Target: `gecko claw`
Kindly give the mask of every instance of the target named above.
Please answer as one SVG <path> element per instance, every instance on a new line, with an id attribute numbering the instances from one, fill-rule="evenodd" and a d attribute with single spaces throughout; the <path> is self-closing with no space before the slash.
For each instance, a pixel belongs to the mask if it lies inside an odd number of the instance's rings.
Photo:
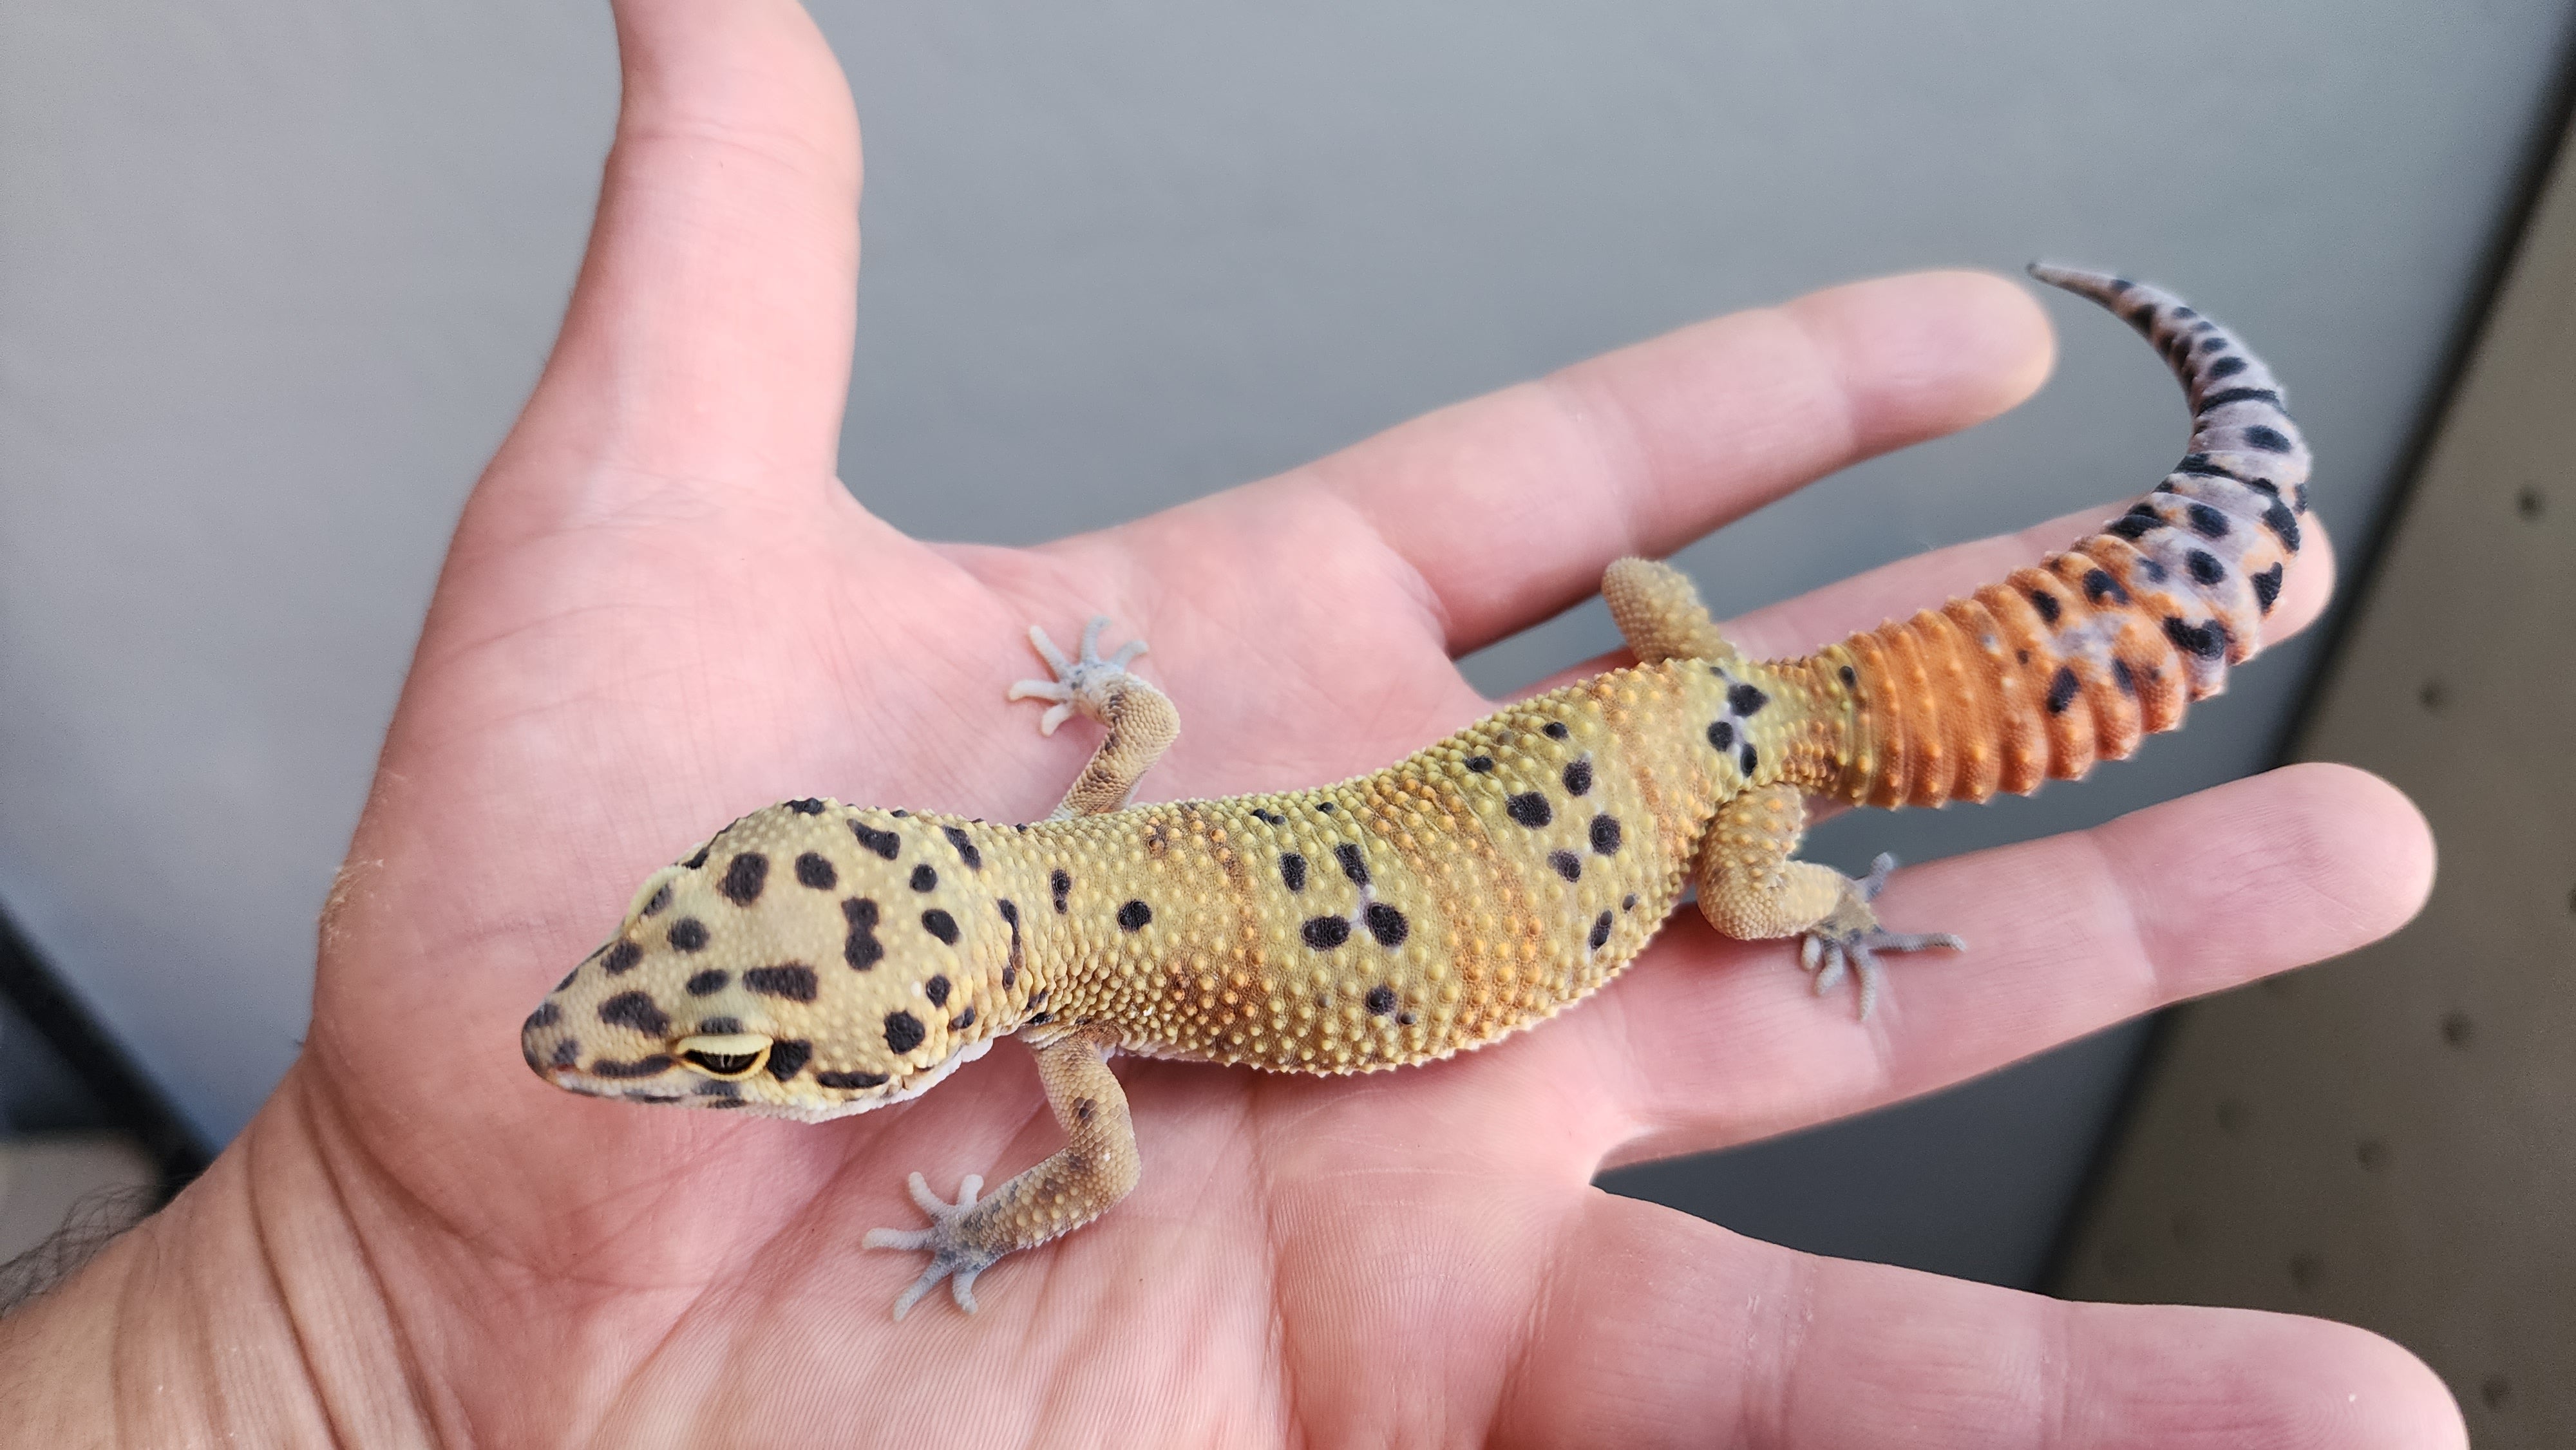
<path id="1" fill-rule="evenodd" d="M 1131 640 L 1105 659 L 1098 654 L 1098 639 L 1111 621 L 1107 616 L 1095 616 L 1085 625 L 1076 656 L 1069 660 L 1040 625 L 1029 628 L 1029 640 L 1057 678 L 1051 680 L 1024 679 L 1009 686 L 1008 700 L 1039 699 L 1054 702 L 1040 719 L 1041 734 L 1051 736 L 1076 711 L 1103 720 L 1111 694 L 1111 686 L 1128 674 L 1126 666 L 1149 649 L 1142 639 Z"/>
<path id="2" fill-rule="evenodd" d="M 1849 890 L 1836 910 L 1801 936 L 1800 967 L 1814 976 L 1814 992 L 1821 997 L 1834 991 L 1848 972 L 1857 980 L 1857 1018 L 1866 1022 L 1885 986 L 1885 967 L 1876 954 L 1883 952 L 1912 952 L 1936 949 L 1966 950 L 1965 940 L 1952 933 L 1894 933 L 1881 928 L 1870 905 L 1881 892 L 1897 863 L 1892 854 L 1883 853 L 1874 859 L 1869 877 L 1848 883 Z"/>
<path id="3" fill-rule="evenodd" d="M 967 1243 L 968 1230 L 961 1224 L 975 1204 L 984 1182 L 980 1176 L 968 1175 L 961 1180 L 959 1200 L 952 1206 L 930 1190 L 922 1173 L 910 1174 L 906 1185 L 912 1200 L 933 1222 L 926 1229 L 871 1229 L 862 1238 L 863 1247 L 928 1252 L 932 1262 L 896 1300 L 892 1318 L 899 1321 L 944 1278 L 950 1281 L 954 1301 L 969 1315 L 978 1309 L 971 1287 L 976 1277 L 1001 1255 Z"/>

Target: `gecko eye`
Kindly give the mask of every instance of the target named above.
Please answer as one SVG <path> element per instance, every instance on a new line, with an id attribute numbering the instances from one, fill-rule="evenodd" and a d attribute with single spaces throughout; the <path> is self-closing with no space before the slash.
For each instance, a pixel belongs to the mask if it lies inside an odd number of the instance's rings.
<path id="1" fill-rule="evenodd" d="M 734 1033 L 694 1036 L 683 1039 L 677 1044 L 677 1055 L 696 1069 L 718 1079 L 738 1079 L 756 1072 L 764 1064 L 773 1040 L 761 1034 Z"/>

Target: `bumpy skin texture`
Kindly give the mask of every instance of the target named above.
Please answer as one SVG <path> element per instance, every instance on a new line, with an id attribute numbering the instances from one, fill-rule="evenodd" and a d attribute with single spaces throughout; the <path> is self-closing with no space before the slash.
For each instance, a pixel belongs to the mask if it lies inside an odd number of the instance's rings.
<path id="1" fill-rule="evenodd" d="M 1640 663 L 1520 702 L 1375 774 L 1303 792 L 1122 807 L 1179 726 L 1169 700 L 1085 639 L 1077 662 L 1035 637 L 1060 678 L 1013 689 L 1103 720 L 1107 738 L 1052 820 L 1019 826 L 802 799 L 747 815 L 641 886 L 618 932 L 528 1018 L 522 1044 L 531 1068 L 576 1093 L 822 1120 L 916 1097 L 1008 1033 L 1029 1039 L 1068 1147 L 984 1197 L 950 1205 L 915 1182 L 930 1228 L 875 1233 L 871 1244 L 932 1254 L 897 1314 L 944 1277 L 964 1307 L 982 1267 L 1090 1221 L 1132 1187 L 1140 1171 L 1125 1101 L 1103 1059 L 1118 1051 L 1310 1073 L 1368 1072 L 1441 1058 L 1539 1022 L 1599 987 L 1640 951 L 1691 884 L 1712 924 L 1738 938 L 1800 937 L 1821 989 L 1854 968 L 1867 1011 L 1882 951 L 1961 946 L 1955 938 L 1886 933 L 1867 904 L 1876 887 L 1794 859 L 1808 793 L 1887 807 L 2024 792 L 2128 753 L 2252 653 L 2298 543 L 2309 457 L 2267 370 L 2230 335 L 2165 293 L 2107 276 L 2034 267 L 2040 278 L 2097 299 L 2144 333 L 2184 381 L 2196 418 L 2190 452 L 2153 494 L 2075 548 L 1967 597 L 1793 661 L 1750 663 L 1725 643 L 1683 576 L 1640 560 L 1613 565 L 1603 590 Z"/>

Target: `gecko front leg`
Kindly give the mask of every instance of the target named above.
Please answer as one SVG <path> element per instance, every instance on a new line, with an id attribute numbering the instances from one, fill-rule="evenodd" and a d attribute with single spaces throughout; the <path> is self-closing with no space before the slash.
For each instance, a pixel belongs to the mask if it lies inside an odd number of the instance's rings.
<path id="1" fill-rule="evenodd" d="M 1075 660 L 1067 660 L 1042 627 L 1031 626 L 1029 639 L 1057 676 L 1053 681 L 1023 680 L 1011 685 L 1007 697 L 1013 700 L 1036 698 L 1054 702 L 1040 721 L 1041 732 L 1050 735 L 1070 714 L 1080 712 L 1106 725 L 1107 733 L 1091 760 L 1049 818 L 1063 819 L 1121 809 L 1140 779 L 1178 737 L 1178 712 L 1167 697 L 1125 667 L 1148 648 L 1143 640 L 1132 640 L 1104 661 L 1097 652 L 1098 641 L 1109 620 L 1099 615 L 1086 625 Z"/>
<path id="2" fill-rule="evenodd" d="M 965 1177 L 957 1204 L 939 1200 L 918 1172 L 908 1178 L 910 1195 L 932 1221 L 926 1230 L 874 1229 L 863 1236 L 864 1247 L 928 1252 L 930 1264 L 894 1304 L 897 1321 L 943 1279 L 949 1280 L 957 1306 L 971 1314 L 978 1308 L 971 1287 L 979 1274 L 1008 1253 L 1037 1246 L 1092 1221 L 1126 1195 L 1138 1182 L 1140 1167 L 1128 1104 L 1107 1063 L 1109 1040 L 1077 1028 L 1053 1033 L 1043 1028 L 1023 1032 L 1033 1043 L 1049 1105 L 1068 1138 L 1066 1146 L 979 1200 L 980 1177 Z"/>

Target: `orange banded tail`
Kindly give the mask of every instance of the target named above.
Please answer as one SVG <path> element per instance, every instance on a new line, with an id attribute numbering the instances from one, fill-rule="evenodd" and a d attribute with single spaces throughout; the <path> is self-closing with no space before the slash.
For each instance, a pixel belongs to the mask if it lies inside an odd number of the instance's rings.
<path id="1" fill-rule="evenodd" d="M 1804 662 L 1819 682 L 1839 683 L 1852 698 L 1852 727 L 1832 794 L 1876 806 L 1931 805 L 2034 790 L 2044 779 L 2081 777 L 2096 760 L 2126 757 L 2146 734 L 2175 727 L 2190 702 L 2219 692 L 2228 666 L 2251 657 L 2300 544 L 2311 457 L 2268 368 L 2225 329 L 2163 291 L 2115 277 L 2034 264 L 2033 276 L 2097 301 L 2130 323 L 2164 356 L 2186 389 L 2196 420 L 2188 451 L 2172 473 L 2124 514 L 2066 551 L 1946 605 L 1851 637 Z"/>

